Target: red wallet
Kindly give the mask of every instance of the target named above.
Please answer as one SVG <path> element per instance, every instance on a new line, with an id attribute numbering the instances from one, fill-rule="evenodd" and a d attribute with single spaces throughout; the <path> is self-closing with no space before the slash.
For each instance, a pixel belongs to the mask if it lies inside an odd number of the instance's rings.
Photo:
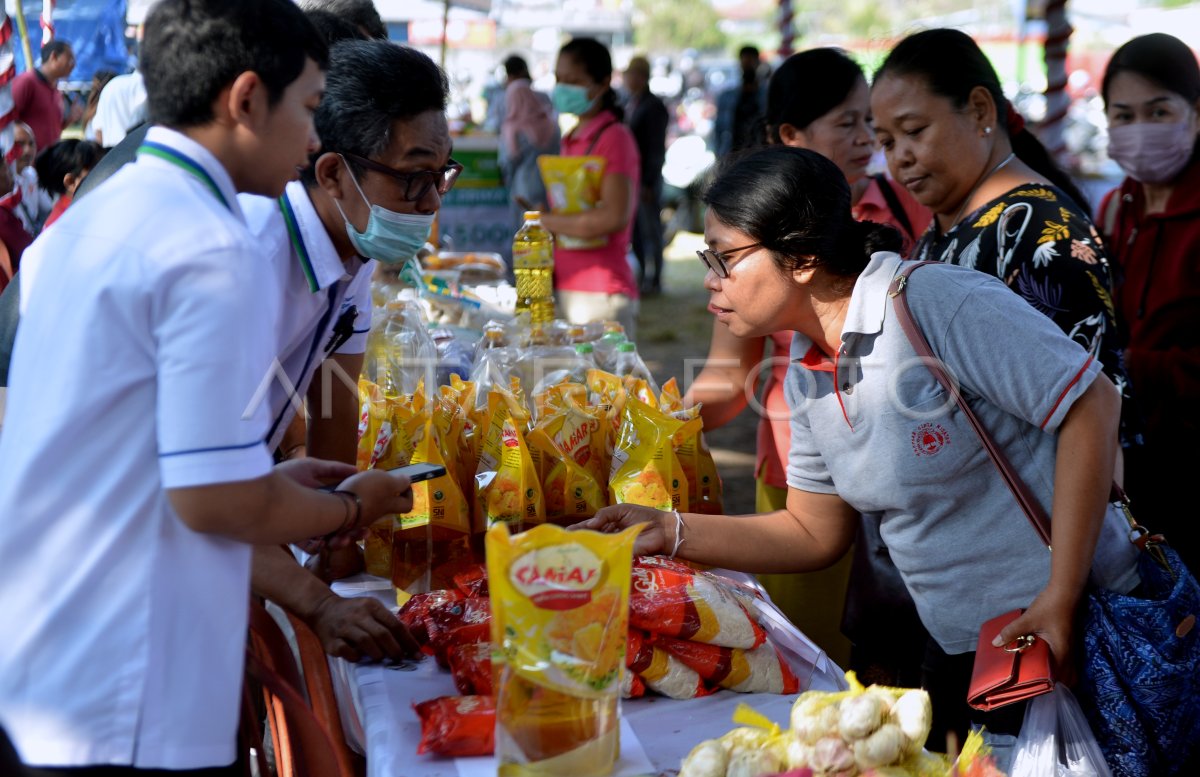
<path id="1" fill-rule="evenodd" d="M 1055 684 L 1051 674 L 1049 645 L 1044 641 L 1032 635 L 1023 636 L 1002 647 L 994 647 L 991 642 L 1005 626 L 1021 615 L 1022 610 L 1015 610 L 985 622 L 981 627 L 967 700 L 970 707 L 987 711 L 1029 699 L 1052 690 Z"/>

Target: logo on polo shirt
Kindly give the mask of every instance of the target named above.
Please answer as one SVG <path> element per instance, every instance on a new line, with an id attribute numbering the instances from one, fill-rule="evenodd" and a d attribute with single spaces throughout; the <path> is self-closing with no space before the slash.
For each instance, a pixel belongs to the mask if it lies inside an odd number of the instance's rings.
<path id="1" fill-rule="evenodd" d="M 917 456 L 932 456 L 936 454 L 946 445 L 950 442 L 950 435 L 942 425 L 928 422 L 920 425 L 912 434 L 912 445 L 914 452 Z"/>

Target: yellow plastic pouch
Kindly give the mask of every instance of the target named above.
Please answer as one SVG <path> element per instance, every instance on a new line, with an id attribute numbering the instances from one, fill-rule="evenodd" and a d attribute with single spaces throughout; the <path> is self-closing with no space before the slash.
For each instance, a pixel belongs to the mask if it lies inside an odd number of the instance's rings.
<path id="1" fill-rule="evenodd" d="M 674 377 L 670 377 L 662 387 L 658 407 L 664 412 L 673 414 L 680 411 L 684 410 L 682 395 L 679 390 L 677 381 Z"/>
<path id="2" fill-rule="evenodd" d="M 606 160 L 598 156 L 576 156 L 542 155 L 536 159 L 547 194 L 547 202 L 552 212 L 562 214 L 578 214 L 594 209 L 601 199 L 601 191 Z M 607 243 L 608 237 L 586 239 L 556 235 L 557 246 L 570 249 L 581 249 L 602 247 Z"/>
<path id="3" fill-rule="evenodd" d="M 710 450 L 707 445 L 702 431 L 703 421 L 699 414 L 699 405 L 672 413 L 674 418 L 684 421 L 683 425 L 674 436 L 674 449 L 688 483 L 689 511 L 697 513 L 723 515 L 723 486 Z"/>
<path id="4" fill-rule="evenodd" d="M 519 529 L 526 525 L 543 523 L 546 517 L 544 500 L 540 482 L 522 431 L 525 425 L 523 419 L 508 414 L 497 425 L 497 418 L 493 416 L 492 425 L 481 456 L 480 469 L 477 475 L 477 486 L 481 513 L 489 529 L 497 523 L 510 523 Z"/>
<path id="5" fill-rule="evenodd" d="M 391 428 L 391 412 L 389 403 L 380 387 L 363 377 L 359 382 L 360 413 L 356 465 L 359 470 L 371 469 L 390 449 L 392 433 Z"/>
<path id="6" fill-rule="evenodd" d="M 541 419 L 547 415 L 568 407 L 587 405 L 587 389 L 584 385 L 576 383 L 562 383 L 551 386 L 544 391 L 534 396 L 537 419 Z"/>
<path id="7" fill-rule="evenodd" d="M 618 435 L 612 461 L 612 473 L 609 483 L 610 501 L 614 504 L 628 503 L 647 506 L 662 510 L 688 511 L 689 507 L 687 481 L 673 447 L 673 437 L 682 427 L 684 422 L 666 415 L 638 400 L 631 398 L 626 402 L 624 416 Z"/>
<path id="8" fill-rule="evenodd" d="M 499 777 L 597 777 L 610 774 L 619 754 L 620 689 L 625 662 L 633 543 L 641 527 L 632 527 L 618 534 L 566 530 L 547 524 L 512 537 L 503 523 L 492 528 L 485 537 L 492 616 L 493 667 L 497 697 L 496 753 Z"/>
<path id="9" fill-rule="evenodd" d="M 592 516 L 606 504 L 606 495 L 592 474 L 578 463 L 555 443 L 545 428 L 538 427 L 530 432 L 528 440 L 530 446 L 541 455 L 545 464 L 542 485 L 545 502 L 546 516 L 549 521 L 563 524 L 572 523 Z"/>
<path id="10" fill-rule="evenodd" d="M 410 593 L 421 593 L 446 582 L 433 580 L 435 568 L 469 555 L 470 514 L 469 505 L 450 470 L 446 475 L 414 484 L 412 488 L 414 500 L 412 511 L 396 517 L 393 534 L 391 578 L 395 586 Z M 412 462 L 446 465 L 436 412 L 427 421 L 416 443 Z"/>
<path id="11" fill-rule="evenodd" d="M 623 383 L 628 397 L 634 398 L 652 408 L 658 408 L 659 404 L 659 400 L 649 383 L 644 379 L 627 376 L 623 378 Z"/>

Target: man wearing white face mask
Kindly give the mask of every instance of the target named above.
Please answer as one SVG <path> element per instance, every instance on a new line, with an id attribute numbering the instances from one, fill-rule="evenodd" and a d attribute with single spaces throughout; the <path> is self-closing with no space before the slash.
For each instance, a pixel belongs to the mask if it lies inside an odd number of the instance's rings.
<path id="1" fill-rule="evenodd" d="M 276 449 L 296 412 L 296 400 L 308 397 L 307 455 L 354 463 L 357 448 L 358 400 L 355 384 L 361 370 L 371 312 L 370 279 L 376 263 L 399 264 L 410 261 L 427 239 L 442 197 L 453 185 L 461 168 L 449 158 L 451 142 L 444 114 L 448 87 L 443 73 L 425 54 L 387 42 L 351 40 L 332 46 L 324 96 L 313 119 L 322 148 L 278 200 L 243 196 L 240 205 L 285 294 L 277 330 L 279 352 L 274 374 L 263 378 L 272 421 L 268 447 Z M 367 599 L 340 599 L 278 547 L 255 549 L 252 583 L 255 591 L 303 617 L 316 631 L 327 651 L 354 660 L 362 656 L 398 658 L 413 646 L 406 632 L 385 608 Z"/>
<path id="2" fill-rule="evenodd" d="M 1109 125 L 1109 154 L 1129 176 L 1100 205 L 1097 222 L 1105 236 L 1110 255 L 1121 265 L 1115 292 L 1116 312 L 1129 340 L 1123 356 L 1136 400 L 1145 419 L 1145 445 L 1140 454 L 1132 451 L 1126 466 L 1126 486 L 1143 521 L 1167 536 L 1193 571 L 1200 571 L 1200 546 L 1191 515 L 1184 509 L 1185 490 L 1191 483 L 1194 456 L 1183 456 L 1200 433 L 1200 264 L 1200 159 L 1196 152 L 1200 130 L 1200 65 L 1185 43 L 1164 33 L 1133 38 L 1114 53 L 1103 78 L 1103 93 Z"/>

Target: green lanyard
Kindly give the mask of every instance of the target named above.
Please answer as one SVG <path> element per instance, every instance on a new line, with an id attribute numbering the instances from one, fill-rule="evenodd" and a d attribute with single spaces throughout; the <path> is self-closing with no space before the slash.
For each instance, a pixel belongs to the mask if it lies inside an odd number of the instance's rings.
<path id="1" fill-rule="evenodd" d="M 232 212 L 232 207 L 214 180 L 202 166 L 194 160 L 177 150 L 166 145 L 152 141 L 143 141 L 138 150 L 138 154 L 145 154 L 153 156 L 168 162 L 184 170 L 196 178 L 208 188 L 211 192 L 226 208 Z"/>
<path id="2" fill-rule="evenodd" d="M 299 230 L 295 213 L 285 193 L 279 198 L 278 203 L 284 219 L 291 243 L 300 261 L 301 267 L 312 293 L 316 293 L 320 288 L 316 279 L 311 260 Z"/>

